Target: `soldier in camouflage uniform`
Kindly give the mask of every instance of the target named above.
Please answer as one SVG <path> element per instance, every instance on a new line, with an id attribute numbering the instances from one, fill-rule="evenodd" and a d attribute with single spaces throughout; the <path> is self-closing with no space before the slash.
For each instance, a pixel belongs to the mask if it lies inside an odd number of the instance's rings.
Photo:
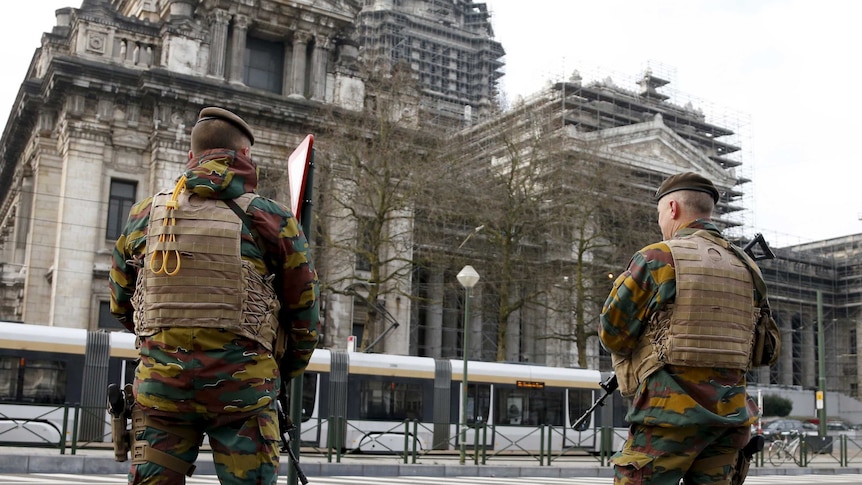
<path id="1" fill-rule="evenodd" d="M 749 441 L 750 427 L 757 415 L 756 403 L 747 395 L 745 373 L 749 369 L 755 322 L 769 311 L 761 275 L 753 261 L 738 248 L 729 243 L 709 219 L 720 194 L 711 181 L 690 171 L 669 177 L 656 192 L 659 224 L 664 241 L 647 246 L 634 255 L 626 271 L 617 278 L 602 311 L 599 335 L 603 345 L 611 354 L 622 395 L 632 399 L 627 418 L 631 427 L 624 448 L 613 456 L 616 484 L 628 485 L 651 484 L 677 485 L 684 476 L 686 484 L 729 484 L 739 451 Z"/>
<path id="2" fill-rule="evenodd" d="M 126 226 L 115 247 L 110 279 L 112 313 L 139 338 L 140 356 L 134 386 L 132 461 L 129 484 L 182 484 L 192 472 L 204 435 L 208 436 L 220 483 L 276 484 L 279 464 L 279 436 L 276 401 L 280 387 L 303 372 L 318 341 L 319 285 L 305 236 L 292 212 L 282 204 L 254 194 L 258 181 L 257 168 L 249 156 L 254 137 L 250 128 L 238 115 L 220 108 L 203 108 L 192 131 L 189 161 L 175 188 L 150 197 L 133 206 Z"/>

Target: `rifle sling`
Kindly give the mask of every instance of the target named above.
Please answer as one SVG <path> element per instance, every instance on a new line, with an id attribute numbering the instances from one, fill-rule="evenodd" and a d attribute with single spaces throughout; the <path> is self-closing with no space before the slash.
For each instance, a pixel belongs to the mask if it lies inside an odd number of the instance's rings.
<path id="1" fill-rule="evenodd" d="M 269 260 L 271 258 L 267 258 L 267 254 L 262 245 L 262 239 L 259 233 L 256 229 L 247 213 L 241 209 L 234 199 L 225 199 L 224 201 L 228 206 L 241 220 L 243 224 L 249 231 L 252 236 L 255 245 L 261 253 L 261 257 L 269 272 L 273 274 L 276 274 L 274 262 Z"/>

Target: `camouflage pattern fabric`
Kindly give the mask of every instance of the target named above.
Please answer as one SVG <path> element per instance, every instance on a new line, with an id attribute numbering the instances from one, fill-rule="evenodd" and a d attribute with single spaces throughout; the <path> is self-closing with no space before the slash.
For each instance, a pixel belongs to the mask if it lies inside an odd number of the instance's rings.
<path id="1" fill-rule="evenodd" d="M 625 418 L 637 429 L 649 429 L 651 433 L 672 433 L 679 429 L 699 430 L 707 454 L 714 454 L 707 438 L 722 436 L 726 433 L 749 433 L 749 426 L 755 421 L 758 410 L 755 402 L 745 391 L 746 382 L 744 370 L 664 366 L 639 384 Z M 603 346 L 610 352 L 623 356 L 630 355 L 644 332 L 651 316 L 673 301 L 676 295 L 675 273 L 672 255 L 667 244 L 660 242 L 645 247 L 634 255 L 626 271 L 617 278 L 601 313 L 599 335 Z M 654 457 L 676 453 L 675 440 L 651 440 L 643 453 Z M 689 235 L 702 228 L 721 238 L 721 232 L 709 221 L 698 220 L 677 231 L 676 236 Z M 630 450 L 638 436 L 636 432 L 625 445 Z M 646 483 L 635 481 L 620 481 L 616 483 Z M 767 295 L 756 295 L 760 302 Z M 681 439 L 694 439 L 683 434 Z M 613 460 L 617 460 L 622 456 L 619 452 Z M 741 440 L 740 448 L 747 440 Z"/>
<path id="2" fill-rule="evenodd" d="M 278 368 L 272 354 L 251 340 L 238 338 L 233 334 L 213 329 L 173 329 L 164 331 L 142 341 L 140 362 L 136 370 L 134 388 L 136 401 L 141 407 L 163 412 L 188 413 L 243 413 L 270 406 L 276 398 L 279 380 Z"/>
<path id="3" fill-rule="evenodd" d="M 750 432 L 748 427 L 724 428 L 717 427 L 705 428 L 698 426 L 685 426 L 672 428 L 651 426 L 633 425 L 630 430 L 629 437 L 622 451 L 616 454 L 610 461 L 616 466 L 614 483 L 618 485 L 678 485 L 684 476 L 686 484 L 715 484 L 730 485 L 729 478 L 739 450 L 748 442 Z M 698 466 L 698 461 L 707 460 L 714 462 L 717 455 L 726 456 L 726 465 L 720 465 L 713 463 L 705 467 Z"/>
<path id="4" fill-rule="evenodd" d="M 251 262 L 261 274 L 274 274 L 274 287 L 281 306 L 278 318 L 281 330 L 287 337 L 286 352 L 280 364 L 274 355 L 256 342 L 216 328 L 168 328 L 140 341 L 141 358 L 134 383 L 136 404 L 149 417 L 155 417 L 207 434 L 214 449 L 213 455 L 223 483 L 273 483 L 278 465 L 278 430 L 273 407 L 281 383 L 301 374 L 307 366 L 318 339 L 319 305 L 319 285 L 306 238 L 292 213 L 283 204 L 257 196 L 248 207 L 252 229 L 243 225 L 240 250 L 243 260 Z M 127 223 L 115 246 L 109 280 L 112 313 L 129 331 L 134 331 L 132 300 L 139 271 L 145 271 L 146 238 L 152 198 L 148 198 L 132 206 Z M 202 197 L 229 199 L 256 190 L 257 170 L 250 158 L 230 150 L 211 150 L 190 161 L 185 172 L 186 189 Z M 143 433 L 153 447 L 193 462 L 198 454 L 197 443 L 175 443 L 176 438 L 153 429 Z M 159 482 L 160 466 L 149 463 L 133 466 L 130 476 L 137 483 L 183 483 L 169 478 Z"/>
<path id="5" fill-rule="evenodd" d="M 224 485 L 244 485 L 248 484 L 269 485 L 276 483 L 279 469 L 279 442 L 277 414 L 271 406 L 259 412 L 226 415 L 210 414 L 150 414 L 150 418 L 166 429 L 186 429 L 204 432 L 208 435 L 216 470 L 220 483 Z M 148 427 L 135 438 L 146 441 L 153 448 L 190 463 L 195 461 L 199 452 L 199 440 L 194 442 L 152 427 Z M 185 483 L 185 475 L 150 462 L 132 466 L 129 473 L 129 483 L 137 485 L 181 485 Z"/>

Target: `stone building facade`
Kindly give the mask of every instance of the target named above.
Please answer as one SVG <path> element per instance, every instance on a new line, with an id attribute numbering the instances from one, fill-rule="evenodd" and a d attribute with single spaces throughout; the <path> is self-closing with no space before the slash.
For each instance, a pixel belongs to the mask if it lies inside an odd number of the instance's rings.
<path id="1" fill-rule="evenodd" d="M 0 318 L 37 324 L 90 328 L 119 328 L 109 314 L 106 280 L 111 250 L 131 204 L 153 192 L 171 186 L 187 160 L 190 130 L 201 106 L 219 105 L 241 114 L 256 131 L 253 155 L 261 170 L 261 194 L 281 200 L 288 200 L 285 161 L 302 138 L 332 120 L 323 117 L 337 110 L 360 112 L 366 103 L 366 86 L 358 67 L 360 52 L 356 31 L 364 11 L 382 9 L 377 3 L 340 0 L 305 2 L 290 0 L 83 0 L 80 7 L 57 10 L 55 28 L 46 33 L 21 86 L 0 149 Z M 323 298 L 324 346 L 344 346 L 358 317 L 354 297 L 327 291 Z M 489 74 L 461 91 L 467 101 L 486 102 L 495 89 L 501 48 L 492 38 L 485 9 L 484 30 L 463 26 L 459 34 L 465 56 L 471 50 L 467 36 L 480 46 L 493 45 Z M 407 324 L 391 334 L 378 350 L 407 354 Z M 351 261 L 320 261 L 320 273 L 332 274 L 355 265 Z M 410 305 L 407 300 L 388 309 L 399 322 L 410 322 Z M 473 12 L 473 1 L 449 0 L 435 3 Z M 425 44 L 444 40 L 446 32 L 440 30 L 423 36 Z M 475 25 L 475 14 L 464 21 Z M 319 140 L 318 147 L 325 149 L 326 140 Z"/>
<path id="2" fill-rule="evenodd" d="M 457 122 L 462 121 L 468 124 L 489 117 L 495 112 L 496 84 L 502 73 L 504 51 L 502 45 L 495 39 L 487 5 L 469 0 L 370 0 L 365 2 L 357 17 L 357 41 L 365 57 L 386 59 L 389 64 L 403 63 L 409 66 L 424 92 L 423 107 L 441 118 Z"/>
<path id="3" fill-rule="evenodd" d="M 654 191 L 667 176 L 684 171 L 694 171 L 710 177 L 723 193 L 716 210 L 716 223 L 725 230 L 741 225 L 737 215 L 746 179 L 735 170 L 740 163 L 734 155 L 740 147 L 722 140 L 734 131 L 708 122 L 702 112 L 670 102 L 654 88 L 667 83 L 647 72 L 638 86 L 619 86 L 609 80 L 584 82 L 577 73 L 567 82 L 555 83 L 507 111 L 463 130 L 461 134 L 467 141 L 456 171 L 470 172 L 478 167 L 497 165 L 502 171 L 511 157 L 523 157 L 521 162 L 531 164 L 529 172 L 546 171 L 548 179 L 564 177 L 570 167 L 589 166 L 580 178 L 611 184 L 617 179 L 628 181 L 616 202 L 610 196 L 604 203 L 637 205 L 647 216 L 634 228 L 641 239 L 633 251 L 659 238 L 654 218 Z M 469 322 L 471 354 L 490 361 L 498 357 L 494 333 L 505 335 L 505 359 L 509 361 L 527 361 L 567 367 L 579 365 L 577 339 L 573 321 L 593 322 L 585 333 L 595 330 L 595 319 L 608 292 L 607 274 L 622 271 L 631 254 L 600 254 L 615 250 L 616 242 L 588 242 L 592 248 L 576 255 L 577 239 L 525 234 L 521 242 L 542 247 L 531 265 L 544 269 L 521 279 L 509 290 L 515 294 L 542 294 L 500 322 L 492 322 L 495 310 L 490 308 L 484 321 Z M 417 304 L 414 331 L 422 336 L 412 338 L 411 352 L 423 355 L 450 357 L 459 355 L 458 288 L 448 284 L 466 261 L 480 269 L 493 265 L 486 255 L 500 253 L 497 247 L 482 246 L 490 227 L 471 235 L 471 227 L 463 227 L 455 241 L 470 235 L 470 242 L 454 245 L 474 249 L 474 253 L 453 250 L 449 266 L 420 269 L 413 286 L 423 300 Z M 601 355 L 598 339 L 593 336 L 585 347 L 587 367 L 610 370 L 610 358 Z M 593 203 L 576 197 L 590 198 L 590 186 L 570 186 L 570 191 L 579 192 L 561 202 L 588 206 Z M 564 219 L 556 223 L 556 232 L 575 235 L 579 221 Z M 593 268 L 594 277 L 576 281 L 575 260 Z M 434 251 L 440 241 L 418 241 L 415 250 L 421 254 L 426 245 Z M 472 292 L 479 303 L 485 288 L 481 283 Z M 565 208 L 549 206 L 542 211 L 565 213 Z M 493 226 L 493 222 L 475 220 L 475 227 Z M 550 181 L 538 179 L 535 186 L 551 186 Z M 595 225 L 590 230 L 596 234 L 607 230 Z M 594 173 L 596 167 L 609 176 Z"/>
<path id="4" fill-rule="evenodd" d="M 761 261 L 760 265 L 770 288 L 772 306 L 781 330 L 783 348 L 779 362 L 771 370 L 771 377 L 760 381 L 800 389 L 814 389 L 819 387 L 821 363 L 828 390 L 841 392 L 860 399 L 859 384 L 862 380 L 862 350 L 858 336 L 862 330 L 862 235 L 852 235 L 775 249 L 775 259 Z M 822 353 L 820 338 L 822 332 Z"/>
<path id="5" fill-rule="evenodd" d="M 2 318 L 41 324 L 95 329 L 111 325 L 108 307 L 109 294 L 105 283 L 113 245 L 133 201 L 172 185 L 187 160 L 190 129 L 201 107 L 216 104 L 239 112 L 256 130 L 255 158 L 266 181 L 261 188 L 265 195 L 288 201 L 283 167 L 291 151 L 319 120 L 319 105 L 324 102 L 348 108 L 362 105 L 363 85 L 353 70 L 357 49 L 342 40 L 356 13 L 347 2 L 307 3 L 269 0 L 224 2 L 210 1 L 84 0 L 80 8 L 58 9 L 56 26 L 45 34 L 17 97 L 0 150 L 0 219 L 2 226 Z"/>

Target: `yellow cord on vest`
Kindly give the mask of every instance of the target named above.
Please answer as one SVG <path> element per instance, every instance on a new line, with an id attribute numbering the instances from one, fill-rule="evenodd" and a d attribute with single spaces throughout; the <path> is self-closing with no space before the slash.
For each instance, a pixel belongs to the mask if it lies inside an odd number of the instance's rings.
<path id="1" fill-rule="evenodd" d="M 181 256 L 177 249 L 171 250 L 161 249 L 162 261 L 161 267 L 157 270 L 155 260 L 157 251 L 155 250 L 151 253 L 150 268 L 155 274 L 164 274 L 168 276 L 174 276 L 179 272 L 181 265 Z M 186 176 L 181 176 L 176 185 L 170 200 L 167 202 L 166 207 L 168 214 L 163 220 L 163 227 L 168 225 L 168 221 L 170 218 L 170 225 L 175 227 L 176 221 L 172 211 L 178 208 L 178 195 L 186 189 Z M 172 250 L 176 258 L 176 263 L 173 270 L 168 269 L 169 258 Z M 167 243 L 176 243 L 176 238 L 172 231 L 168 239 Z M 159 234 L 159 245 L 165 244 L 165 233 Z"/>

